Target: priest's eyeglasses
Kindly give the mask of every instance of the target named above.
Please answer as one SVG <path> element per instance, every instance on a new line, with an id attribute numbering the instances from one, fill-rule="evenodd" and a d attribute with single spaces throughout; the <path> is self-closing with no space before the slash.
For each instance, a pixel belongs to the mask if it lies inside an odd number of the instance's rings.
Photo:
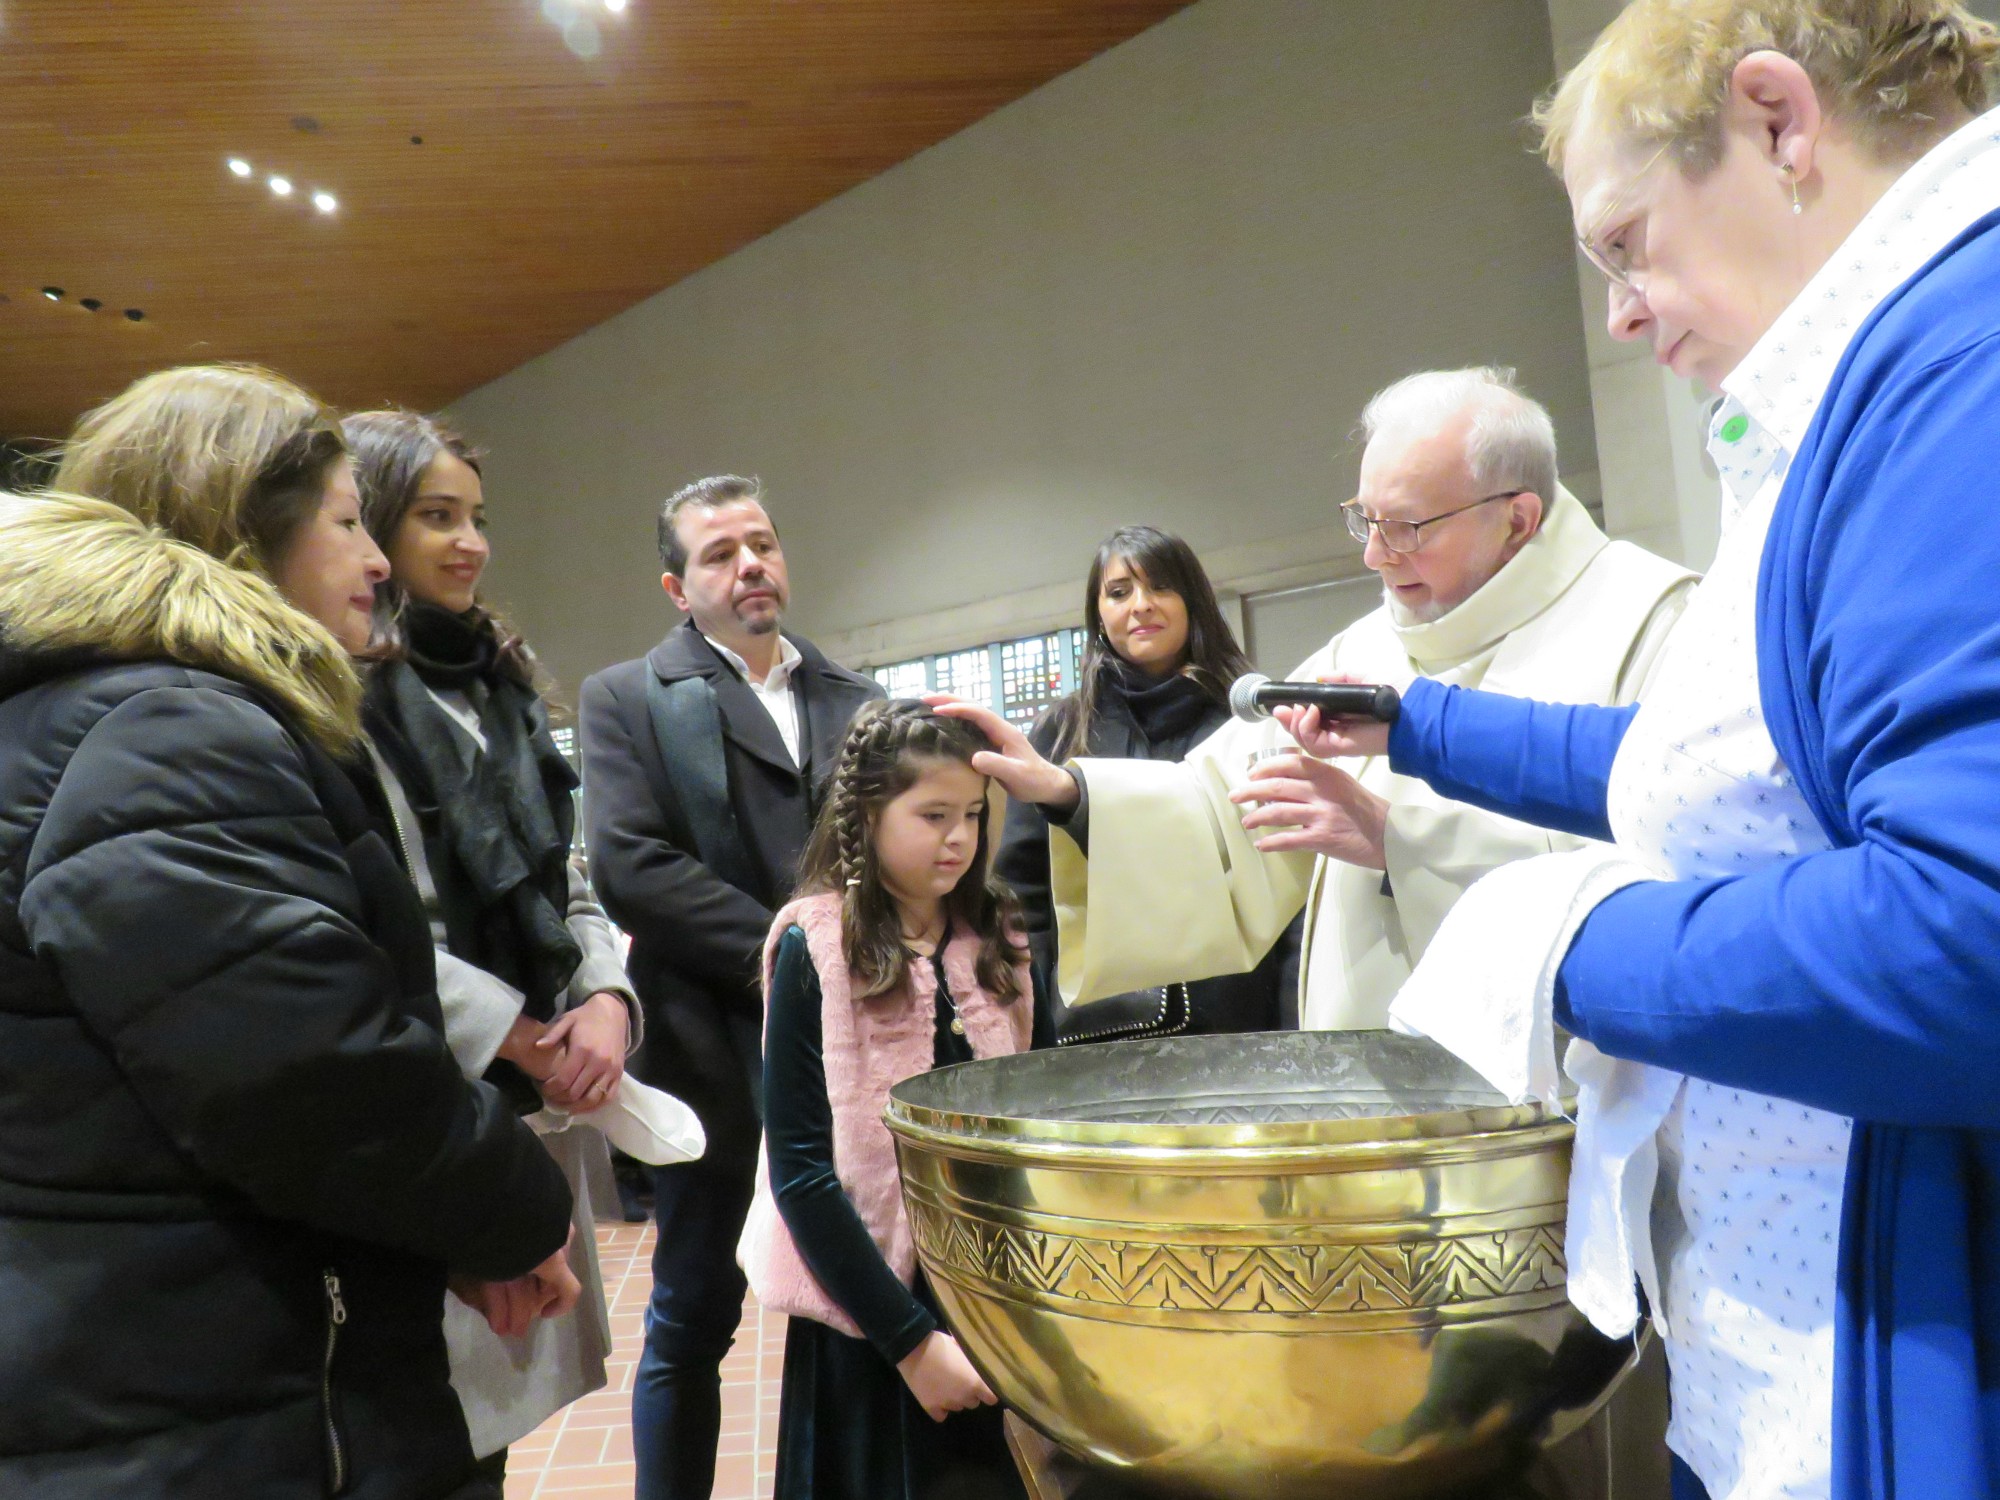
<path id="1" fill-rule="evenodd" d="M 1509 499 L 1528 492 L 1520 487 L 1488 496 L 1451 511 L 1416 522 L 1370 517 L 1361 510 L 1359 498 L 1340 506 L 1349 535 L 1366 546 L 1371 528 L 1379 533 L 1385 547 L 1391 552 L 1406 554 L 1417 552 L 1424 542 L 1423 529 L 1497 500 Z"/>

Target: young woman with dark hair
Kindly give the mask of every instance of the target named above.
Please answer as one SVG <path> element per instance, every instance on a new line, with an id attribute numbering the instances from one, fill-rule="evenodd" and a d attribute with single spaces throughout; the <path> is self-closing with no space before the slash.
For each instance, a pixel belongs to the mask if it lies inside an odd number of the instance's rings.
<path id="1" fill-rule="evenodd" d="M 941 1321 L 911 1250 L 892 1141 L 881 1117 L 889 1087 L 933 1067 L 1022 1050 L 1048 1035 L 1010 893 L 988 874 L 988 779 L 970 768 L 984 738 L 912 700 L 865 706 L 850 727 L 803 861 L 798 897 L 776 915 L 766 953 L 765 1151 L 738 1257 L 762 1306 L 790 1314 L 778 1426 L 777 1500 L 1004 1500 L 1023 1496 L 992 1394 Z"/>
<path id="2" fill-rule="evenodd" d="M 468 1076 L 489 1076 L 541 1125 L 564 1125 L 616 1101 L 627 1051 L 640 1029 L 613 929 L 571 858 L 576 775 L 553 742 L 531 651 L 478 597 L 489 553 L 478 454 L 460 437 L 431 418 L 401 410 L 350 415 L 342 427 L 354 460 L 365 525 L 388 558 L 391 574 L 379 593 L 363 714 L 398 827 L 402 852 L 430 916 L 449 1042 Z M 542 1137 L 570 1179 L 579 1205 L 571 1264 L 586 1290 L 578 1316 L 501 1341 L 489 1327 L 455 1310 L 446 1320 L 455 1382 L 489 1477 L 504 1476 L 505 1448 L 561 1407 L 604 1385 L 608 1335 L 589 1204 L 590 1158 L 605 1158 L 604 1137 L 592 1128 L 561 1128 Z"/>
<path id="3" fill-rule="evenodd" d="M 1119 529 L 1100 545 L 1088 575 L 1084 604 L 1086 640 L 1078 690 L 1054 706 L 1030 731 L 1029 739 L 1044 756 L 1057 761 L 1083 756 L 1174 761 L 1228 720 L 1227 691 L 1237 677 L 1254 670 L 1223 616 L 1210 580 L 1185 540 L 1146 525 Z M 1279 1029 L 1296 1025 L 1296 1000 L 1285 983 L 1299 932 L 1295 922 L 1255 970 L 1101 999 L 1071 1013 L 1056 1001 L 1060 1042 Z M 996 870 L 1020 898 L 1040 981 L 1055 996 L 1056 935 L 1050 890 L 1048 821 L 1041 807 L 1010 799 Z"/>

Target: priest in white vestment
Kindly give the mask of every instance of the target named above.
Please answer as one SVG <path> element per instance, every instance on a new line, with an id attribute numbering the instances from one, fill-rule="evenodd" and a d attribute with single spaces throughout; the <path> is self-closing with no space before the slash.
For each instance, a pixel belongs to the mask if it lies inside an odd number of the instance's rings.
<path id="1" fill-rule="evenodd" d="M 1455 901 L 1482 874 L 1510 862 L 1581 842 L 1441 798 L 1421 782 L 1392 774 L 1383 758 L 1338 763 L 1274 760 L 1298 749 L 1277 722 L 1227 724 L 1178 762 L 1079 759 L 1060 769 L 1043 760 L 1017 731 L 973 704 L 947 710 L 976 720 L 1000 749 L 980 762 L 1010 793 L 1049 807 L 1060 988 L 1069 1003 L 1254 967 L 1302 907 L 1309 911 L 1301 955 L 1300 1025 L 1320 1029 L 1382 1027 L 1391 1001 Z M 1344 511 L 1385 591 L 1382 606 L 1339 634 L 1291 675 L 1407 686 L 1416 676 L 1558 702 L 1632 703 L 1694 582 L 1694 574 L 1626 542 L 1610 542 L 1577 500 L 1558 484 L 1555 436 L 1547 411 L 1516 388 L 1510 370 L 1475 369 L 1415 374 L 1380 393 L 1366 409 L 1359 495 Z M 1332 861 L 1295 848 L 1322 831 L 1273 826 L 1298 808 L 1246 808 L 1252 765 L 1307 778 L 1340 803 L 1354 845 Z"/>

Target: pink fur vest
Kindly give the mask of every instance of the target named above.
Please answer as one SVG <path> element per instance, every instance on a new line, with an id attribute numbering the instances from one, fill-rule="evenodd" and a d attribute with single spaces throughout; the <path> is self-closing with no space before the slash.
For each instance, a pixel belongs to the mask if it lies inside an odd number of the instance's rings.
<path id="1" fill-rule="evenodd" d="M 840 895 L 828 893 L 798 899 L 777 913 L 763 956 L 766 1009 L 779 939 L 794 925 L 802 928 L 822 992 L 822 1046 L 838 1179 L 888 1265 L 907 1286 L 913 1282 L 916 1258 L 901 1193 L 893 1139 L 882 1120 L 891 1087 L 934 1066 L 936 980 L 929 961 L 911 961 L 905 981 L 896 991 L 855 1001 L 842 949 Z M 797 1251 L 772 1192 L 766 1146 L 761 1143 L 753 1199 L 737 1255 L 759 1304 L 768 1309 L 808 1317 L 857 1338 L 861 1331 L 821 1288 Z M 944 950 L 944 971 L 975 1056 L 982 1058 L 1022 1051 L 1029 1043 L 1033 1007 L 1027 963 L 1018 965 L 1019 992 L 1012 1004 L 997 1003 L 978 987 L 974 969 L 979 943 L 975 935 L 953 937 Z"/>

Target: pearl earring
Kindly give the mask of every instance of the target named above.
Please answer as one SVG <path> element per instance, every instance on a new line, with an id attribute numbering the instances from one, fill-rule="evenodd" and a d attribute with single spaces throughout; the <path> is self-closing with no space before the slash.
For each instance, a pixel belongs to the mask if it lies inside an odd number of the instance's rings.
<path id="1" fill-rule="evenodd" d="M 1793 176 L 1794 169 L 1788 162 L 1780 167 L 1781 172 L 1785 177 L 1791 193 L 1791 210 L 1794 215 L 1801 215 L 1803 211 L 1796 182 Z"/>

